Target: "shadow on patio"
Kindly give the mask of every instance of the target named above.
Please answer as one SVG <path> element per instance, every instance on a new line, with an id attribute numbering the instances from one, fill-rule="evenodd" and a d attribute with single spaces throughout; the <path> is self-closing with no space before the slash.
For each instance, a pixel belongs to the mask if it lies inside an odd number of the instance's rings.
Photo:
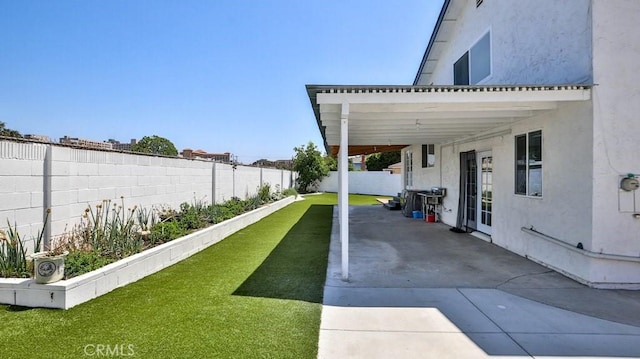
<path id="1" fill-rule="evenodd" d="M 347 283 L 340 279 L 340 244 L 334 223 L 325 290 L 320 339 L 320 357 L 480 357 L 509 355 L 527 357 L 535 355 L 556 356 L 640 357 L 640 292 L 598 290 L 589 288 L 515 254 L 469 235 L 452 233 L 444 224 L 430 224 L 376 207 L 351 207 L 350 212 L 350 279 Z"/>

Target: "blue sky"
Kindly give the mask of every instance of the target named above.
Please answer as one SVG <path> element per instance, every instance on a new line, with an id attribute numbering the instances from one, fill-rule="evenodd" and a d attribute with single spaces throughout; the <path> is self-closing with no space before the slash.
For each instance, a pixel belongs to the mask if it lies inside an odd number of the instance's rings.
<path id="1" fill-rule="evenodd" d="M 180 151 L 185 148 L 203 149 L 209 152 L 232 152 L 244 164 L 263 158 L 272 160 L 290 158 L 294 147 L 312 141 L 324 149 L 305 89 L 305 84 L 411 84 L 415 75 L 442 4 L 442 0 L 319 0 L 313 1 L 291 0 L 187 0 L 31 1 L 0 0 L 0 121 L 24 134 L 42 134 L 57 139 L 65 135 L 102 141 L 112 138 L 125 142 L 148 135 L 158 135 L 170 139 Z"/>

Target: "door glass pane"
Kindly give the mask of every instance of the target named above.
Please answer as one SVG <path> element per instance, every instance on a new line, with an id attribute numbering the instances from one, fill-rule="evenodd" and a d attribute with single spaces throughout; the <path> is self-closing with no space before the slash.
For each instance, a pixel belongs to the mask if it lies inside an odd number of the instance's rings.
<path id="1" fill-rule="evenodd" d="M 413 183 L 413 178 L 412 174 L 413 170 L 413 159 L 412 152 L 410 151 L 406 151 L 405 156 L 405 186 L 408 188 L 412 187 Z"/>
<path id="2" fill-rule="evenodd" d="M 476 221 L 476 210 L 477 202 L 476 198 L 477 186 L 477 180 L 476 159 L 468 160 L 467 169 L 468 167 L 467 178 L 467 189 L 466 187 L 467 199 L 466 203 L 467 209 L 467 217 L 468 221 Z"/>
<path id="3" fill-rule="evenodd" d="M 482 191 L 481 196 L 481 208 L 482 214 L 481 219 L 481 223 L 488 226 L 491 226 L 492 198 L 492 157 L 482 157 L 481 188 Z"/>

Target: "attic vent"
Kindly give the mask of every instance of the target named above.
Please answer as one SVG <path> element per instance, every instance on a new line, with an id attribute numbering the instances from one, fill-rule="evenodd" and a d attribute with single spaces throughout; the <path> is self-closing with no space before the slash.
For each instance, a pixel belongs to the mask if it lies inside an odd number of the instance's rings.
<path id="1" fill-rule="evenodd" d="M 479 7 L 483 2 L 483 0 L 476 0 L 476 7 Z"/>

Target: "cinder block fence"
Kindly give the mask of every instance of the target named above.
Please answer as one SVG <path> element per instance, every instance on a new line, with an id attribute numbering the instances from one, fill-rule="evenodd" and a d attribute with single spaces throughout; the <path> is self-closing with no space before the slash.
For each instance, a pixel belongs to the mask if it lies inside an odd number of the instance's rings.
<path id="1" fill-rule="evenodd" d="M 208 161 L 135 154 L 113 151 L 92 150 L 49 144 L 0 139 L 0 228 L 7 228 L 7 222 L 18 225 L 18 231 L 25 238 L 35 237 L 42 226 L 46 209 L 51 208 L 50 224 L 47 228 L 47 236 L 56 236 L 78 223 L 87 205 L 94 206 L 106 199 L 129 208 L 135 205 L 146 207 L 165 206 L 176 208 L 182 203 L 200 200 L 210 203 L 218 203 L 234 197 L 244 198 L 254 194 L 262 184 L 269 184 L 273 190 L 277 187 L 283 190 L 294 186 L 295 173 L 291 171 L 225 164 Z"/>

